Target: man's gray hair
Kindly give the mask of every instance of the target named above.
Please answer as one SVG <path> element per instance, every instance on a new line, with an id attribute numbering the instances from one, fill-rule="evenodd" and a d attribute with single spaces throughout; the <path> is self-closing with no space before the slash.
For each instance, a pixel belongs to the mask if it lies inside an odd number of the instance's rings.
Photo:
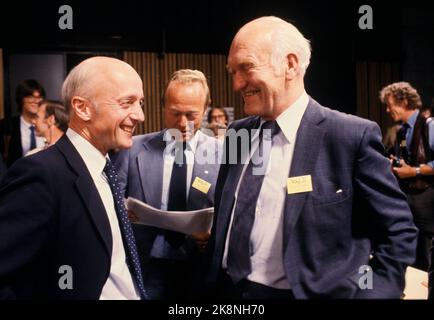
<path id="1" fill-rule="evenodd" d="M 270 59 L 271 64 L 275 66 L 279 65 L 286 57 L 289 53 L 293 53 L 298 57 L 299 63 L 299 70 L 303 76 L 304 75 L 310 63 L 311 53 L 311 48 L 310 41 L 306 39 L 300 31 L 292 24 L 280 18 L 273 16 L 266 16 L 254 20 L 254 22 L 262 22 L 276 25 L 276 28 L 272 28 L 271 38 L 271 42 L 274 46 Z"/>

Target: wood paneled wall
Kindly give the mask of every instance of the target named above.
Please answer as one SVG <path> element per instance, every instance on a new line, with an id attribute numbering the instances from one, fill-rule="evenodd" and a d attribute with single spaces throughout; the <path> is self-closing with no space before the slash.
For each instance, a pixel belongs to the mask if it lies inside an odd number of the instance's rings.
<path id="1" fill-rule="evenodd" d="M 161 96 L 172 73 L 177 70 L 186 68 L 191 69 L 196 69 L 202 71 L 208 79 L 212 101 L 211 105 L 219 105 L 225 107 L 233 107 L 235 119 L 243 118 L 243 104 L 241 96 L 237 93 L 233 93 L 231 78 L 229 74 L 226 70 L 226 55 L 168 53 L 161 57 L 157 53 L 143 52 L 132 52 L 128 51 L 123 53 L 123 59 L 128 63 L 134 67 L 143 80 L 145 100 L 145 105 L 144 109 L 145 117 L 145 122 L 140 127 L 137 133 L 144 133 L 162 130 L 164 126 L 161 103 L 160 102 Z"/>
<path id="2" fill-rule="evenodd" d="M 369 119 L 378 123 L 382 130 L 384 135 L 388 127 L 393 123 L 386 111 L 385 107 L 379 99 L 379 93 L 382 88 L 387 85 L 394 82 L 400 81 L 400 72 L 398 63 L 384 62 L 357 62 L 356 65 L 357 103 L 357 115 L 361 117 Z"/>

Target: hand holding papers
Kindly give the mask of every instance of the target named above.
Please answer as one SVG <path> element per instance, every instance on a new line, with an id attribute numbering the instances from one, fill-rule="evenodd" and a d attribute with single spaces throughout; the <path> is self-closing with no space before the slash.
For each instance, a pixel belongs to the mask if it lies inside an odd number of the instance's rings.
<path id="1" fill-rule="evenodd" d="M 126 199 L 126 205 L 127 209 L 133 211 L 138 220 L 133 222 L 133 223 L 151 226 L 159 228 L 183 233 L 189 235 L 208 232 L 211 230 L 213 218 L 214 209 L 213 207 L 194 211 L 166 211 L 157 209 L 132 197 Z"/>

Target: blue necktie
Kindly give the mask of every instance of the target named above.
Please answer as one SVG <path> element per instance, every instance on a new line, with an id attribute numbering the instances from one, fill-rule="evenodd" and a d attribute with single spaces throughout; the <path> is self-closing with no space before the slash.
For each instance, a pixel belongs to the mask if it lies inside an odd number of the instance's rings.
<path id="1" fill-rule="evenodd" d="M 228 246 L 227 263 L 227 271 L 235 284 L 245 278 L 251 273 L 250 248 L 250 236 L 254 221 L 257 201 L 262 185 L 271 150 L 271 141 L 273 136 L 279 132 L 279 127 L 276 121 L 268 121 L 263 124 L 259 134 L 259 145 L 249 162 L 241 182 L 237 197 Z M 262 170 L 255 170 L 254 158 L 258 159 L 258 153 L 263 161 L 261 165 Z M 265 144 L 264 140 L 270 140 Z"/>
<path id="2" fill-rule="evenodd" d="M 187 209 L 186 191 L 187 167 L 185 152 L 186 147 L 186 143 L 177 143 L 175 151 L 175 158 L 172 169 L 170 184 L 169 188 L 168 211 L 186 211 Z M 185 235 L 184 234 L 172 231 L 166 231 L 166 239 L 170 244 L 173 248 L 177 249 L 181 246 L 185 239 Z M 182 164 L 180 162 L 182 158 Z"/>
<path id="3" fill-rule="evenodd" d="M 107 177 L 112 193 L 119 224 L 127 257 L 127 263 L 131 270 L 142 299 L 147 299 L 147 295 L 144 287 L 140 264 L 135 240 L 131 224 L 128 218 L 127 212 L 125 207 L 123 195 L 121 194 L 119 180 L 115 167 L 108 158 L 104 171 Z"/>
<path id="4" fill-rule="evenodd" d="M 35 131 L 35 127 L 36 126 L 32 125 L 29 127 L 30 131 L 30 150 L 32 150 L 36 148 L 36 140 Z"/>

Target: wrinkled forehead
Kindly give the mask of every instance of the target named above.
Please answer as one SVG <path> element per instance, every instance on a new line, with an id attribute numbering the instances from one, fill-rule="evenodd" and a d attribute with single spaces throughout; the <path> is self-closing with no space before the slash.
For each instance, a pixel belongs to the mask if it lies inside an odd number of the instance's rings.
<path id="1" fill-rule="evenodd" d="M 239 39 L 234 39 L 231 46 L 228 57 L 228 66 L 229 68 L 237 66 L 241 64 L 262 64 L 268 62 L 272 49 L 271 45 L 265 41 L 261 39 L 257 38 L 241 38 Z"/>

